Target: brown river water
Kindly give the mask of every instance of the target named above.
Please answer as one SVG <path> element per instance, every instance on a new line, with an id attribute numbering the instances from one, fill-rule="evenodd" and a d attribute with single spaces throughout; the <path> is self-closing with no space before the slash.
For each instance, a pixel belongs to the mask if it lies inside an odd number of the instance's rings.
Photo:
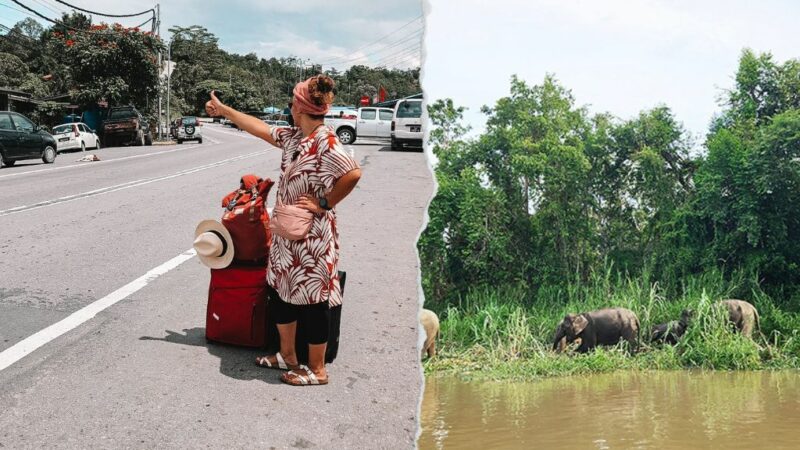
<path id="1" fill-rule="evenodd" d="M 676 372 L 643 372 L 563 377 L 530 382 L 464 382 L 452 377 L 427 377 L 421 412 L 422 433 L 418 442 L 420 449 L 742 449 L 800 449 L 800 371 L 760 372 Z"/>

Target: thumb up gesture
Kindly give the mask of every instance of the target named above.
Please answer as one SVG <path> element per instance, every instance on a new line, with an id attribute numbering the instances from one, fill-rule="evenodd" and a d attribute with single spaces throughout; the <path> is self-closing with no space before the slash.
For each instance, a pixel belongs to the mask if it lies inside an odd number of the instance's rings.
<path id="1" fill-rule="evenodd" d="M 210 93 L 210 100 L 206 103 L 205 107 L 207 114 L 211 117 L 218 117 L 223 115 L 222 110 L 225 105 L 219 100 L 215 94 L 214 89 Z"/>

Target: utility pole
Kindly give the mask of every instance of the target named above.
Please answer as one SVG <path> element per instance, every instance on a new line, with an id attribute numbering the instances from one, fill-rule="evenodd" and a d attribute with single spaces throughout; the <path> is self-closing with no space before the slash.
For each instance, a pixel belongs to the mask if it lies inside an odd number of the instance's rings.
<path id="1" fill-rule="evenodd" d="M 170 39 L 168 46 L 167 63 L 167 107 L 166 124 L 168 131 L 171 127 L 170 104 L 171 75 L 172 68 L 171 63 L 171 47 L 174 37 Z"/>
<path id="2" fill-rule="evenodd" d="M 158 55 L 158 112 L 157 116 L 158 124 L 158 133 L 159 139 L 163 139 L 162 118 L 162 75 L 163 63 L 161 50 L 159 50 Z M 156 4 L 155 17 L 152 23 L 152 32 L 156 34 L 160 38 L 160 4 Z"/>

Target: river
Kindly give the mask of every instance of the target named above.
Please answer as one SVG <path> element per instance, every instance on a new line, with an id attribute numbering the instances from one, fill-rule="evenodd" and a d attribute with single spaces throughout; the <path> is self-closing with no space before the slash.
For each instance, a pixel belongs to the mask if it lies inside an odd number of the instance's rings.
<path id="1" fill-rule="evenodd" d="M 759 372 L 736 372 L 663 371 L 659 372 L 629 372 L 584 376 L 569 376 L 530 382 L 465 382 L 453 377 L 427 377 L 421 415 L 423 431 L 418 443 L 420 449 L 464 449 L 475 448 L 508 449 L 763 449 L 800 448 L 800 373 L 793 371 Z"/>

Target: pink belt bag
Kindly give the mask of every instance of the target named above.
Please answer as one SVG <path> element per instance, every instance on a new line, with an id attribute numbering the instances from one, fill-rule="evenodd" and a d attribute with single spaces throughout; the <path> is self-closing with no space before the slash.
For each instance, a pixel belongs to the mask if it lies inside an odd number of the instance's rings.
<path id="1" fill-rule="evenodd" d="M 309 233 L 313 220 L 314 215 L 311 211 L 292 205 L 286 205 L 278 201 L 272 212 L 270 219 L 270 228 L 273 233 L 288 240 L 300 240 L 305 238 Z"/>

